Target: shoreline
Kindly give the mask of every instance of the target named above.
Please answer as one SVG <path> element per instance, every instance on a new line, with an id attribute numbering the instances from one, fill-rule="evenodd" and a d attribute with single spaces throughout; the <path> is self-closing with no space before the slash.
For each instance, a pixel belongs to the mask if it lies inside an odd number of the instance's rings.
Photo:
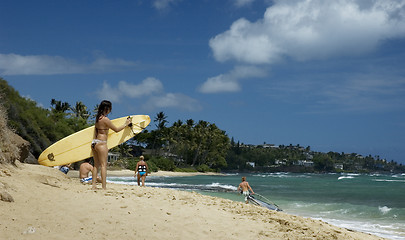
<path id="1" fill-rule="evenodd" d="M 210 238 L 235 239 L 329 239 L 347 240 L 352 239 L 366 240 L 384 239 L 373 235 L 354 231 L 334 226 L 322 221 L 291 215 L 225 199 L 207 196 L 192 192 L 180 191 L 169 189 L 131 186 L 115 184 L 108 184 L 106 191 L 99 189 L 91 191 L 91 186 L 79 183 L 77 178 L 67 176 L 58 170 L 38 165 L 18 164 L 18 168 L 10 166 L 0 168 L 0 191 L 7 191 L 13 198 L 15 202 L 8 202 L 0 201 L 0 210 L 2 214 L 0 221 L 0 239 L 89 239 L 118 239 L 206 239 Z"/>
<path id="2" fill-rule="evenodd" d="M 221 173 L 209 172 L 205 173 L 197 172 L 181 172 L 163 171 L 159 171 L 157 172 L 153 172 L 148 174 L 148 176 L 168 176 L 172 177 L 183 176 L 189 176 L 208 175 L 224 175 Z M 107 177 L 130 177 L 134 176 L 135 172 L 131 170 L 125 169 L 121 170 L 107 170 Z M 74 178 L 79 178 L 79 171 L 77 170 L 70 170 L 67 175 L 68 176 Z"/>

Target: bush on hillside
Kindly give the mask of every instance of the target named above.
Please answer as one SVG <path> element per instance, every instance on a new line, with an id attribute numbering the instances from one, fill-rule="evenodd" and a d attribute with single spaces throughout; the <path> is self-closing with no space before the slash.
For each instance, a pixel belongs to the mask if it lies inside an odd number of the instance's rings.
<path id="1" fill-rule="evenodd" d="M 3 106 L 0 103 L 0 162 L 7 163 L 14 163 L 20 157 L 19 152 L 20 152 L 16 142 L 15 141 L 15 133 L 10 129 L 9 128 L 7 124 L 7 114 Z M 0 100 L 2 99 L 0 95 Z"/>
<path id="2" fill-rule="evenodd" d="M 148 165 L 153 164 L 151 163 L 155 164 L 158 169 L 164 171 L 173 171 L 177 168 L 176 167 L 173 161 L 169 159 L 162 157 L 153 157 L 148 161 Z"/>
<path id="3" fill-rule="evenodd" d="M 208 166 L 209 165 L 203 164 L 199 166 L 195 169 L 199 172 L 213 172 L 215 171 Z"/>

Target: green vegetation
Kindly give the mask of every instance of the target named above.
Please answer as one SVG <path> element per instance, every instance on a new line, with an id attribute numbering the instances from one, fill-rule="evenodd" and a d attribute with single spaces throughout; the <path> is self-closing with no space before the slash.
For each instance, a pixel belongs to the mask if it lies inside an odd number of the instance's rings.
<path id="1" fill-rule="evenodd" d="M 19 159 L 20 155 L 19 153 L 19 149 L 15 140 L 15 134 L 8 128 L 6 112 L 2 104 L 2 97 L 0 93 L 0 164 L 3 163 L 15 163 L 16 160 Z"/>
<path id="2" fill-rule="evenodd" d="M 131 149 L 126 152 L 129 154 L 122 154 L 122 148 L 126 145 L 122 145 L 112 150 L 114 152 L 119 152 L 124 156 L 136 156 L 140 155 L 139 146 L 143 146 L 143 152 L 147 153 L 147 159 L 150 155 L 148 162 L 151 169 L 154 167 L 161 170 L 172 171 L 198 171 L 202 172 L 213 171 L 218 171 L 227 166 L 226 156 L 230 147 L 230 142 L 225 132 L 216 127 L 216 125 L 203 121 L 196 123 L 191 118 L 184 123 L 180 120 L 174 123 L 171 127 L 167 127 L 166 115 L 162 112 L 159 112 L 154 119 L 156 129 L 151 131 L 146 130 L 138 135 L 132 140 L 127 142 Z M 128 162 L 128 167 L 131 169 L 132 163 Z"/>
<path id="3" fill-rule="evenodd" d="M 37 106 L 37 103 L 27 98 L 21 97 L 19 93 L 12 88 L 4 79 L 0 78 L 0 93 L 3 97 L 3 105 L 7 112 L 8 116 L 8 125 L 19 135 L 31 143 L 32 152 L 36 158 L 43 150 L 52 143 L 66 136 L 89 126 L 87 122 L 87 117 L 83 118 L 86 109 L 81 109 L 81 112 L 76 115 L 76 110 L 72 111 L 72 109 L 68 103 L 64 103 L 53 99 L 51 101 L 52 108 L 50 110 Z"/>
<path id="4" fill-rule="evenodd" d="M 227 166 L 226 160 L 227 151 L 230 146 L 230 141 L 226 134 L 215 125 L 205 121 L 200 121 L 196 123 L 191 119 L 187 120 L 184 124 L 180 119 L 170 127 L 166 127 L 164 120 L 165 118 L 164 113 L 160 112 L 157 116 L 154 121 L 157 122 L 157 129 L 145 134 L 149 134 L 149 137 L 145 137 L 146 148 L 152 149 L 155 156 L 156 155 L 163 155 L 174 160 L 176 167 L 185 166 L 190 166 L 195 167 L 205 165 L 212 169 L 220 169 Z"/>
<path id="5" fill-rule="evenodd" d="M 332 152 L 324 153 L 311 151 L 310 147 L 292 146 L 276 146 L 268 144 L 254 146 L 241 144 L 229 139 L 225 132 L 212 123 L 202 120 L 195 122 L 192 118 L 185 121 L 178 120 L 168 127 L 167 116 L 162 112 L 158 112 L 153 120 L 156 129 L 150 131 L 145 130 L 131 140 L 112 149 L 111 152 L 119 154 L 120 158 L 110 164 L 112 168 L 125 168 L 135 170 L 138 155 L 144 154 L 151 171 L 163 170 L 172 171 L 258 171 L 269 172 L 282 171 L 305 172 L 338 172 L 342 171 L 359 172 L 390 171 L 400 172 L 405 171 L 405 167 L 392 161 L 388 162 L 378 157 L 364 157 L 354 153 L 349 154 Z M 31 143 L 31 150 L 36 158 L 46 147 L 62 138 L 93 124 L 87 107 L 80 101 L 76 102 L 73 106 L 68 103 L 53 99 L 50 100 L 50 109 L 46 109 L 37 105 L 34 101 L 20 96 L 4 79 L 0 78 L 0 96 L 3 96 L 2 102 L 7 114 L 8 124 L 22 137 Z"/>
<path id="6" fill-rule="evenodd" d="M 378 172 L 404 172 L 405 168 L 402 164 L 398 164 L 393 161 L 386 161 L 378 156 L 374 157 L 370 155 L 365 157 L 355 153 L 343 153 L 329 152 L 327 153 L 311 151 L 309 146 L 305 148 L 299 145 L 293 146 L 294 145 L 285 146 L 283 145 L 277 146 L 270 144 L 266 144 L 254 146 L 236 143 L 232 140 L 231 147 L 227 156 L 228 166 L 227 170 L 273 172 L 283 171 L 288 172 Z"/>

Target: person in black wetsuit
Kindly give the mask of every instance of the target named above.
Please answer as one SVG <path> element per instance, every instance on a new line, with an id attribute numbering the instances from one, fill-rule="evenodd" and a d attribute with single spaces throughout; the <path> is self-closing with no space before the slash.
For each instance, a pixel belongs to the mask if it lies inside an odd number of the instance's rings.
<path id="1" fill-rule="evenodd" d="M 139 187 L 140 185 L 140 179 L 142 179 L 142 186 L 145 186 L 145 180 L 149 170 L 148 167 L 147 163 L 144 160 L 144 156 L 140 156 L 140 160 L 137 164 L 135 170 L 135 175 L 137 178 L 137 182 Z"/>

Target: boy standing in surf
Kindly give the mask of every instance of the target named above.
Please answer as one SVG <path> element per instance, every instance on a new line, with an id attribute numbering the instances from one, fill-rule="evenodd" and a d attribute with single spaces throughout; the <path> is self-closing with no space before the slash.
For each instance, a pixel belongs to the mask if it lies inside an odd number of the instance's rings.
<path id="1" fill-rule="evenodd" d="M 242 181 L 239 185 L 237 191 L 243 190 L 242 191 L 242 192 L 245 197 L 245 201 L 247 205 L 248 203 L 249 189 L 253 195 L 254 193 L 254 192 L 247 181 L 246 182 L 246 177 L 242 177 Z"/>
<path id="2" fill-rule="evenodd" d="M 108 134 L 109 128 L 116 132 L 122 131 L 126 127 L 130 124 L 132 120 L 128 118 L 123 126 L 117 127 L 113 124 L 107 116 L 112 110 L 112 103 L 104 99 L 100 104 L 98 108 L 98 112 L 96 118 L 94 138 L 91 145 L 93 153 L 94 162 L 94 166 L 92 172 L 92 176 L 96 176 L 100 168 L 101 175 L 102 187 L 105 191 L 106 187 L 107 162 L 108 154 L 108 149 L 107 144 Z M 94 177 L 92 179 L 92 189 L 96 189 L 96 180 L 98 180 Z"/>

